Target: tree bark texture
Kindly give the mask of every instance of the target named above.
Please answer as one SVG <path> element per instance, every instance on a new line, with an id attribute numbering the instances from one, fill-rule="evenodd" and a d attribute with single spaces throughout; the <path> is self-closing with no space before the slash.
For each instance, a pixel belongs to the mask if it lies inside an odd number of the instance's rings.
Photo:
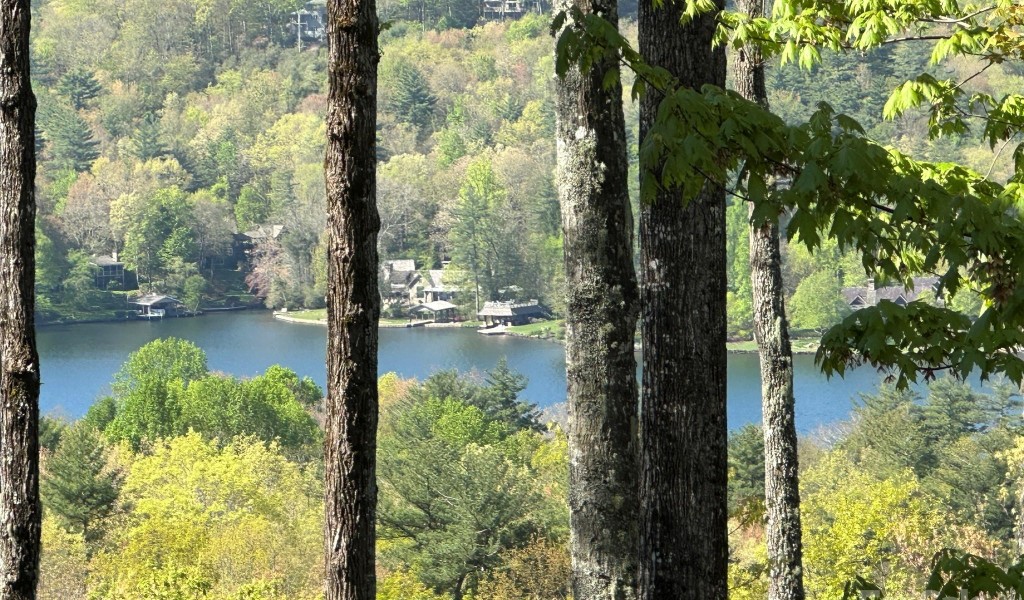
<path id="1" fill-rule="evenodd" d="M 725 195 L 722 187 L 709 182 L 694 200 L 684 204 L 678 191 L 661 191 L 652 205 L 642 207 L 640 215 L 642 324 L 644 356 L 640 446 L 641 450 L 640 597 L 646 599 L 724 599 L 727 595 L 727 500 Z M 663 67 L 677 77 L 682 85 L 698 89 L 706 83 L 724 87 L 726 63 L 724 49 L 711 47 L 716 15 L 709 13 L 681 27 L 682 2 L 666 3 L 656 10 L 652 0 L 642 0 L 639 7 L 639 48 L 648 63 Z M 640 134 L 645 137 L 655 118 L 660 97 L 652 92 L 641 103 Z"/>
<path id="2" fill-rule="evenodd" d="M 38 442 L 38 401 L 40 386 L 40 373 L 34 333 L 35 219 L 34 181 L 35 177 L 34 130 L 35 99 L 30 84 L 29 65 L 30 4 L 28 0 L 0 0 L 0 184 L 0 571 L 0 600 L 29 600 L 35 598 L 40 544 L 40 524 Z"/>
<path id="3" fill-rule="evenodd" d="M 378 323 L 380 311 L 377 244 L 379 218 L 376 206 L 376 99 L 378 52 L 378 23 L 373 0 L 328 0 L 329 88 L 325 169 L 329 226 L 327 307 L 328 311 L 328 382 L 325 452 L 325 506 L 326 600 L 375 600 L 376 435 L 378 414 L 377 377 Z"/>
<path id="4" fill-rule="evenodd" d="M 785 309 L 778 218 L 762 223 L 751 222 L 749 255 L 753 295 L 754 333 L 759 352 L 762 387 L 763 428 L 765 447 L 765 496 L 767 519 L 766 534 L 769 568 L 769 600 L 804 600 L 797 442 L 793 380 L 793 360 Z M 746 47 L 737 53 L 734 72 L 737 91 L 746 98 L 768 108 L 762 55 L 755 47 Z M 754 19 L 764 15 L 762 0 L 738 0 L 736 8 Z"/>
<path id="5" fill-rule="evenodd" d="M 639 298 L 633 261 L 633 218 L 629 200 L 627 151 L 621 85 L 603 88 L 604 75 L 615 63 L 597 64 L 585 75 L 573 68 L 559 83 L 556 102 L 558 173 L 557 179 L 563 230 L 567 297 L 566 330 L 570 468 L 570 542 L 573 570 L 573 597 L 579 600 L 635 600 L 638 549 L 638 460 L 637 449 L 638 397 L 634 343 Z M 616 0 L 567 0 L 560 3 L 563 10 L 574 5 L 586 13 L 598 13 L 617 26 Z"/>

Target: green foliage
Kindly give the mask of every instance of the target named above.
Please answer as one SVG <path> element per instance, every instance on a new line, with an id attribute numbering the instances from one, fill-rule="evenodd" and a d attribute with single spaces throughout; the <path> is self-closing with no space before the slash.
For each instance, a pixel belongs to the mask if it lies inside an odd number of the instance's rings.
<path id="1" fill-rule="evenodd" d="M 57 168 L 80 172 L 86 172 L 99 155 L 99 142 L 95 139 L 90 126 L 77 112 L 65 109 L 58 109 L 43 118 L 44 136 L 50 142 L 49 151 L 53 158 L 53 163 Z"/>
<path id="2" fill-rule="evenodd" d="M 758 426 L 749 424 L 729 434 L 729 496 L 730 512 L 735 512 L 748 506 L 764 502 L 765 491 L 764 444 L 763 430 Z"/>
<path id="3" fill-rule="evenodd" d="M 121 482 L 121 474 L 115 469 L 110 468 L 108 454 L 103 438 L 99 431 L 87 424 L 83 423 L 70 428 L 65 432 L 52 456 L 46 462 L 46 468 L 40 489 L 44 506 L 68 532 L 81 535 L 86 543 L 91 545 L 101 539 L 105 531 L 104 520 L 113 513 Z"/>
<path id="4" fill-rule="evenodd" d="M 322 588 L 321 485 L 317 478 L 284 458 L 277 446 L 242 437 L 224 446 L 204 441 L 198 433 L 192 433 L 157 445 L 151 455 L 136 459 L 125 479 L 122 494 L 123 503 L 130 508 L 121 526 L 109 536 L 110 546 L 97 554 L 91 564 L 90 586 L 97 597 L 141 600 L 155 598 L 265 599 L 314 598 Z"/>
<path id="5" fill-rule="evenodd" d="M 753 203 L 755 219 L 762 220 L 790 211 L 787 234 L 813 249 L 827 236 L 836 240 L 841 250 L 856 249 L 867 272 L 906 283 L 914 273 L 938 272 L 943 293 L 953 297 L 963 284 L 961 271 L 977 285 L 990 306 L 974 323 L 952 309 L 913 303 L 904 307 L 885 303 L 857 311 L 824 335 L 817 359 L 827 373 L 843 373 L 847 365 L 863 362 L 894 370 L 900 387 L 945 368 L 964 378 L 976 368 L 983 374 L 1004 373 L 1016 382 L 1024 376 L 1024 362 L 1011 350 L 1024 342 L 1022 328 L 1016 323 L 1024 297 L 1019 278 L 1024 225 L 1016 216 L 1021 188 L 1014 180 L 1004 186 L 959 165 L 921 161 L 868 139 L 859 123 L 822 102 L 806 123 L 793 126 L 733 93 L 708 87 L 701 91 L 678 87 L 669 73 L 647 65 L 620 33 L 598 16 L 572 10 L 556 17 L 552 31 L 559 31 L 556 71 L 563 75 L 571 63 L 587 68 L 599 59 L 623 60 L 637 75 L 632 89 L 635 97 L 652 88 L 663 93 L 658 118 L 640 146 L 641 201 L 651 201 L 659 189 L 678 189 L 685 202 L 708 184 L 726 186 L 731 172 L 742 168 L 746 175 L 735 194 Z M 819 36 L 796 37 L 767 50 L 781 51 L 783 61 L 798 59 L 806 67 L 820 59 L 816 47 L 798 45 L 809 40 L 838 48 L 840 38 L 834 30 Z M 855 19 L 851 35 L 874 36 L 878 29 L 861 29 Z M 768 184 L 781 174 L 792 182 L 782 190 Z M 802 20 L 799 27 L 824 29 L 814 18 Z M 782 20 L 793 16 L 788 6 L 779 10 Z M 1000 254 L 998 265 L 988 259 L 993 253 Z M 821 9 L 843 12 L 846 6 Z M 863 46 L 881 43 L 871 38 Z M 868 13 L 880 19 L 884 13 Z"/>
<path id="6" fill-rule="evenodd" d="M 58 93 L 67 98 L 74 110 L 83 110 L 90 101 L 94 99 L 100 94 L 101 88 L 93 73 L 82 69 L 75 69 L 63 74 L 57 86 Z"/>
<path id="7" fill-rule="evenodd" d="M 384 107 L 398 116 L 400 121 L 414 126 L 421 131 L 428 131 L 431 126 L 431 120 L 437 99 L 431 94 L 429 86 L 421 71 L 412 63 L 401 57 L 393 61 L 385 60 L 380 69 L 381 86 L 388 92 L 383 101 Z"/>
<path id="8" fill-rule="evenodd" d="M 44 415 L 39 416 L 39 442 L 40 448 L 51 452 L 55 451 L 68 427 L 67 423 L 60 419 Z"/>
<path id="9" fill-rule="evenodd" d="M 131 141 L 133 155 L 141 161 L 146 161 L 160 157 L 166 154 L 166 150 L 161 142 L 160 124 L 155 115 L 150 114 L 143 118 L 139 126 L 133 134 Z"/>
<path id="10" fill-rule="evenodd" d="M 152 442 L 176 433 L 179 420 L 179 409 L 172 395 L 171 386 L 182 387 L 207 375 L 206 355 L 199 347 L 190 342 L 174 338 L 154 340 L 130 355 L 111 385 L 117 405 L 116 415 L 104 432 L 112 440 L 129 442 L 137 448 L 145 439 Z"/>
<path id="11" fill-rule="evenodd" d="M 249 435 L 264 441 L 277 441 L 291 456 L 304 458 L 318 453 L 323 434 L 308 411 L 322 398 L 322 391 L 308 378 L 300 379 L 293 371 L 274 365 L 263 375 L 241 380 L 229 376 L 207 373 L 205 353 L 190 342 L 170 338 L 149 343 L 131 355 L 114 382 L 116 413 L 104 431 L 111 439 L 127 441 L 137 448 L 143 443 L 185 434 L 192 430 L 209 439 L 217 439 L 226 442 L 239 435 Z M 106 419 L 97 414 L 96 420 Z"/>
<path id="12" fill-rule="evenodd" d="M 482 410 L 454 398 L 429 397 L 419 400 L 410 398 L 391 407 L 382 422 L 378 454 L 378 474 L 381 492 L 378 512 L 385 564 L 406 565 L 428 586 L 436 591 L 460 595 L 475 588 L 481 576 L 501 563 L 500 552 L 524 545 L 534 535 L 544 530 L 545 503 L 565 503 L 561 498 L 547 498 L 531 459 L 543 442 L 538 435 L 524 431 L 513 435 L 505 424 L 488 418 Z"/>
<path id="13" fill-rule="evenodd" d="M 797 288 L 789 304 L 791 310 L 793 326 L 799 329 L 811 329 L 820 333 L 839 323 L 845 315 L 849 313 L 849 308 L 843 298 L 841 285 L 835 273 L 819 270 L 802 281 Z"/>
<path id="14" fill-rule="evenodd" d="M 494 368 L 486 373 L 485 382 L 481 383 L 470 376 L 463 375 L 454 370 L 436 372 L 426 379 L 422 385 L 410 391 L 411 397 L 418 401 L 424 401 L 430 398 L 445 399 L 453 399 L 477 408 L 491 421 L 504 424 L 510 431 L 530 430 L 539 431 L 543 429 L 538 420 L 540 414 L 535 404 L 519 399 L 519 393 L 525 389 L 527 382 L 525 377 L 509 368 L 506 359 L 502 358 Z"/>

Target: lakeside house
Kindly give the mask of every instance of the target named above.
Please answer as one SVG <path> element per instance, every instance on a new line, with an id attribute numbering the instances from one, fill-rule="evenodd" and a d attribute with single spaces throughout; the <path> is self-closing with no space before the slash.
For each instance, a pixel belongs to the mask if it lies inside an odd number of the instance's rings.
<path id="1" fill-rule="evenodd" d="M 422 278 L 416 268 L 415 261 L 411 259 L 386 260 L 381 267 L 383 276 L 386 294 L 384 299 L 387 304 L 415 304 L 417 299 L 417 285 Z"/>
<path id="2" fill-rule="evenodd" d="M 459 291 L 457 287 L 445 282 L 446 269 L 433 269 L 428 271 L 426 285 L 423 289 L 423 302 L 428 303 L 440 301 L 444 301 L 451 302 L 454 298 L 456 293 Z"/>
<path id="3" fill-rule="evenodd" d="M 139 317 L 147 319 L 158 318 L 162 318 L 166 316 L 179 316 L 185 312 L 184 304 L 175 298 L 170 296 L 158 294 L 147 294 L 129 301 L 129 304 L 138 307 L 137 312 Z"/>
<path id="4" fill-rule="evenodd" d="M 498 325 L 521 325 L 529 323 L 533 319 L 547 319 L 549 314 L 546 308 L 539 304 L 538 300 L 531 300 L 527 302 L 505 301 L 493 301 L 485 302 L 484 306 L 477 314 L 478 320 L 483 321 L 486 327 L 490 327 Z"/>
<path id="5" fill-rule="evenodd" d="M 125 289 L 126 283 L 126 273 L 124 263 L 120 261 L 116 251 L 112 255 L 94 256 L 89 259 L 89 263 L 93 268 L 93 277 L 95 286 L 100 289 L 106 289 L 112 283 L 118 284 L 119 289 Z"/>
<path id="6" fill-rule="evenodd" d="M 913 278 L 913 287 L 908 289 L 901 285 L 876 287 L 874 279 L 869 280 L 866 286 L 843 288 L 842 293 L 845 301 L 853 311 L 864 307 L 877 305 L 879 301 L 888 300 L 903 306 L 920 298 L 930 292 L 934 298 L 939 279 L 933 276 Z M 941 300 L 938 301 L 941 306 Z"/>

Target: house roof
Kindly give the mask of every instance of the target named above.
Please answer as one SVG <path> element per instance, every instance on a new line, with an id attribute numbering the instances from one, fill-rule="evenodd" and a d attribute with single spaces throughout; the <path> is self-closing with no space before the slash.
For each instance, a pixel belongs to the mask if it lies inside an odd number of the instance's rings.
<path id="1" fill-rule="evenodd" d="M 102 267 L 107 266 L 123 266 L 124 263 L 116 259 L 112 256 L 106 255 L 101 256 L 94 256 L 89 259 L 89 262 L 94 265 Z"/>
<path id="2" fill-rule="evenodd" d="M 395 260 L 388 260 L 387 264 L 392 271 L 416 271 L 415 259 L 397 259 Z"/>
<path id="3" fill-rule="evenodd" d="M 939 279 L 938 277 L 918 277 L 913 279 L 913 287 L 908 289 L 901 285 L 895 285 L 879 287 L 874 290 L 875 302 L 886 300 L 896 302 L 901 298 L 906 302 L 911 302 L 918 299 L 924 292 L 934 291 Z M 858 296 L 864 304 L 868 304 L 870 289 L 866 286 L 843 288 L 842 293 L 847 304 L 853 305 Z"/>
<path id="4" fill-rule="evenodd" d="M 548 312 L 535 299 L 528 302 L 500 301 L 486 302 L 483 308 L 478 312 L 478 316 L 523 316 L 544 315 Z"/>
<path id="5" fill-rule="evenodd" d="M 860 298 L 862 303 L 867 296 L 867 287 L 852 287 L 842 289 L 842 295 L 847 304 L 853 304 L 856 299 Z"/>
<path id="6" fill-rule="evenodd" d="M 444 301 L 433 301 L 435 302 L 426 303 L 419 305 L 412 310 L 417 311 L 425 311 L 436 312 L 458 308 L 454 304 Z"/>
<path id="7" fill-rule="evenodd" d="M 259 225 L 255 230 L 248 231 L 243 234 L 253 240 L 264 239 L 275 239 L 280 236 L 283 231 L 283 225 Z"/>
<path id="8" fill-rule="evenodd" d="M 143 306 L 153 306 L 158 304 L 171 303 L 176 303 L 180 304 L 180 301 L 173 297 L 165 295 L 155 294 L 147 294 L 130 301 L 128 303 Z"/>

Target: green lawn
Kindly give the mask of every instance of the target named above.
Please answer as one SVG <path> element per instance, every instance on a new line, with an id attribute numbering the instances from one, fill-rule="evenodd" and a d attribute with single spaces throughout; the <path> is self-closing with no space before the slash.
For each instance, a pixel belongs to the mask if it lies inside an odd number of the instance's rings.
<path id="1" fill-rule="evenodd" d="M 519 326 L 511 326 L 506 328 L 506 332 L 532 337 L 543 337 L 541 338 L 554 337 L 560 339 L 564 338 L 564 320 L 552 320 L 550 321 L 541 321 Z"/>
<path id="2" fill-rule="evenodd" d="M 816 351 L 818 347 L 819 337 L 798 337 L 791 340 L 792 349 L 794 353 L 812 353 Z M 738 352 L 755 352 L 758 350 L 756 342 L 752 340 L 746 340 L 742 341 L 734 341 L 726 343 L 729 351 Z"/>
<path id="3" fill-rule="evenodd" d="M 318 322 L 326 321 L 327 316 L 327 312 L 325 308 L 320 309 L 313 309 L 290 311 L 281 314 L 289 318 L 303 321 Z M 404 326 L 409 323 L 409 319 L 405 318 L 395 319 L 381 318 L 379 322 L 381 326 L 391 327 Z"/>
<path id="4" fill-rule="evenodd" d="M 319 321 L 326 320 L 327 316 L 325 307 L 322 309 L 315 309 L 291 311 L 282 314 L 290 318 L 307 321 Z"/>

